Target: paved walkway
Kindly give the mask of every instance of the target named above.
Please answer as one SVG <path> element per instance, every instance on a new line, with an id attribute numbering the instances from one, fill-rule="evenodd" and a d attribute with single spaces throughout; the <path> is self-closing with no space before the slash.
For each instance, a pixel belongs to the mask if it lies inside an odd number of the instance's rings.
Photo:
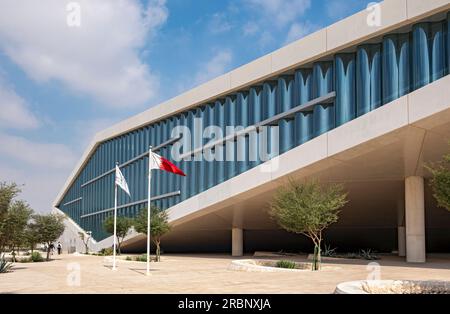
<path id="1" fill-rule="evenodd" d="M 61 255 L 46 263 L 17 263 L 12 273 L 0 274 L 0 292 L 5 293 L 332 293 L 339 282 L 364 279 L 371 273 L 379 271 L 376 267 L 367 267 L 368 261 L 356 260 L 340 261 L 332 265 L 341 267 L 340 270 L 313 272 L 309 271 L 290 273 L 252 273 L 227 270 L 232 258 L 224 255 L 164 255 L 162 263 L 151 263 L 152 276 L 145 276 L 145 263 L 120 261 L 118 270 L 114 272 L 104 264 L 104 257 L 88 256 Z M 420 279 L 450 280 L 450 256 L 429 258 L 427 264 L 407 264 L 397 257 L 384 257 L 378 261 L 381 265 L 380 271 L 381 279 Z M 301 260 L 302 256 L 295 259 Z"/>

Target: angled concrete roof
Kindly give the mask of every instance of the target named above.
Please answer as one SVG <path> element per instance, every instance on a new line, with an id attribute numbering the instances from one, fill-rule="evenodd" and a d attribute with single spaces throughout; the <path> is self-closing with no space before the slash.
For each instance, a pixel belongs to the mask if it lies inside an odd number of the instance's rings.
<path id="1" fill-rule="evenodd" d="M 90 157 L 95 151 L 98 145 L 104 141 L 165 118 L 233 92 L 244 89 L 266 79 L 309 63 L 324 56 L 329 55 L 367 40 L 450 8 L 450 0 L 386 0 L 380 3 L 382 17 L 380 26 L 368 26 L 367 19 L 370 12 L 364 10 L 275 51 L 171 99 L 123 121 L 107 129 L 97 133 L 68 178 L 55 200 L 53 206 L 57 206 Z"/>

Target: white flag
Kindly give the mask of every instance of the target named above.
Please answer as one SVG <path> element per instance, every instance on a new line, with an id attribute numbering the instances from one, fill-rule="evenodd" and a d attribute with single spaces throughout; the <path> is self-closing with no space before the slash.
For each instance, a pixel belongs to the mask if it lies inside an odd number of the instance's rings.
<path id="1" fill-rule="evenodd" d="M 115 176 L 116 176 L 115 180 L 115 184 L 119 186 L 122 189 L 130 196 L 131 196 L 129 190 L 127 183 L 122 173 L 117 165 L 116 166 L 116 172 Z"/>

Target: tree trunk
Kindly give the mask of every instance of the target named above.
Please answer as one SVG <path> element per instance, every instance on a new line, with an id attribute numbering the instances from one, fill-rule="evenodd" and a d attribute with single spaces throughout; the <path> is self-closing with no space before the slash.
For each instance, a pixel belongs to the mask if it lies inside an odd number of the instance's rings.
<path id="1" fill-rule="evenodd" d="M 315 271 L 320 270 L 321 260 L 321 250 L 320 245 L 321 241 L 320 240 L 316 242 L 314 242 L 314 253 L 312 266 L 312 270 Z"/>
<path id="2" fill-rule="evenodd" d="M 121 255 L 121 242 L 118 236 L 117 238 L 117 242 L 118 246 L 117 244 L 118 255 Z"/>
<path id="3" fill-rule="evenodd" d="M 156 262 L 160 262 L 160 241 L 156 241 Z"/>
<path id="4" fill-rule="evenodd" d="M 47 248 L 47 253 L 46 260 L 49 261 L 50 259 L 50 249 L 51 251 L 50 246 L 49 244 Z"/>
<path id="5" fill-rule="evenodd" d="M 13 244 L 12 249 L 12 254 L 11 252 L 12 257 L 12 261 L 15 262 L 16 262 L 15 255 L 16 255 L 15 252 L 15 248 Z"/>

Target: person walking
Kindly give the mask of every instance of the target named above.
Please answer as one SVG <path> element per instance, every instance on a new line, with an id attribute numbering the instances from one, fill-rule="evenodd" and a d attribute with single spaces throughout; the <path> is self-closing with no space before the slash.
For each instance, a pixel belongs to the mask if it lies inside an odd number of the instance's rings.
<path id="1" fill-rule="evenodd" d="M 58 242 L 57 247 L 57 251 L 59 256 L 60 255 L 62 250 L 62 246 L 60 242 Z"/>

